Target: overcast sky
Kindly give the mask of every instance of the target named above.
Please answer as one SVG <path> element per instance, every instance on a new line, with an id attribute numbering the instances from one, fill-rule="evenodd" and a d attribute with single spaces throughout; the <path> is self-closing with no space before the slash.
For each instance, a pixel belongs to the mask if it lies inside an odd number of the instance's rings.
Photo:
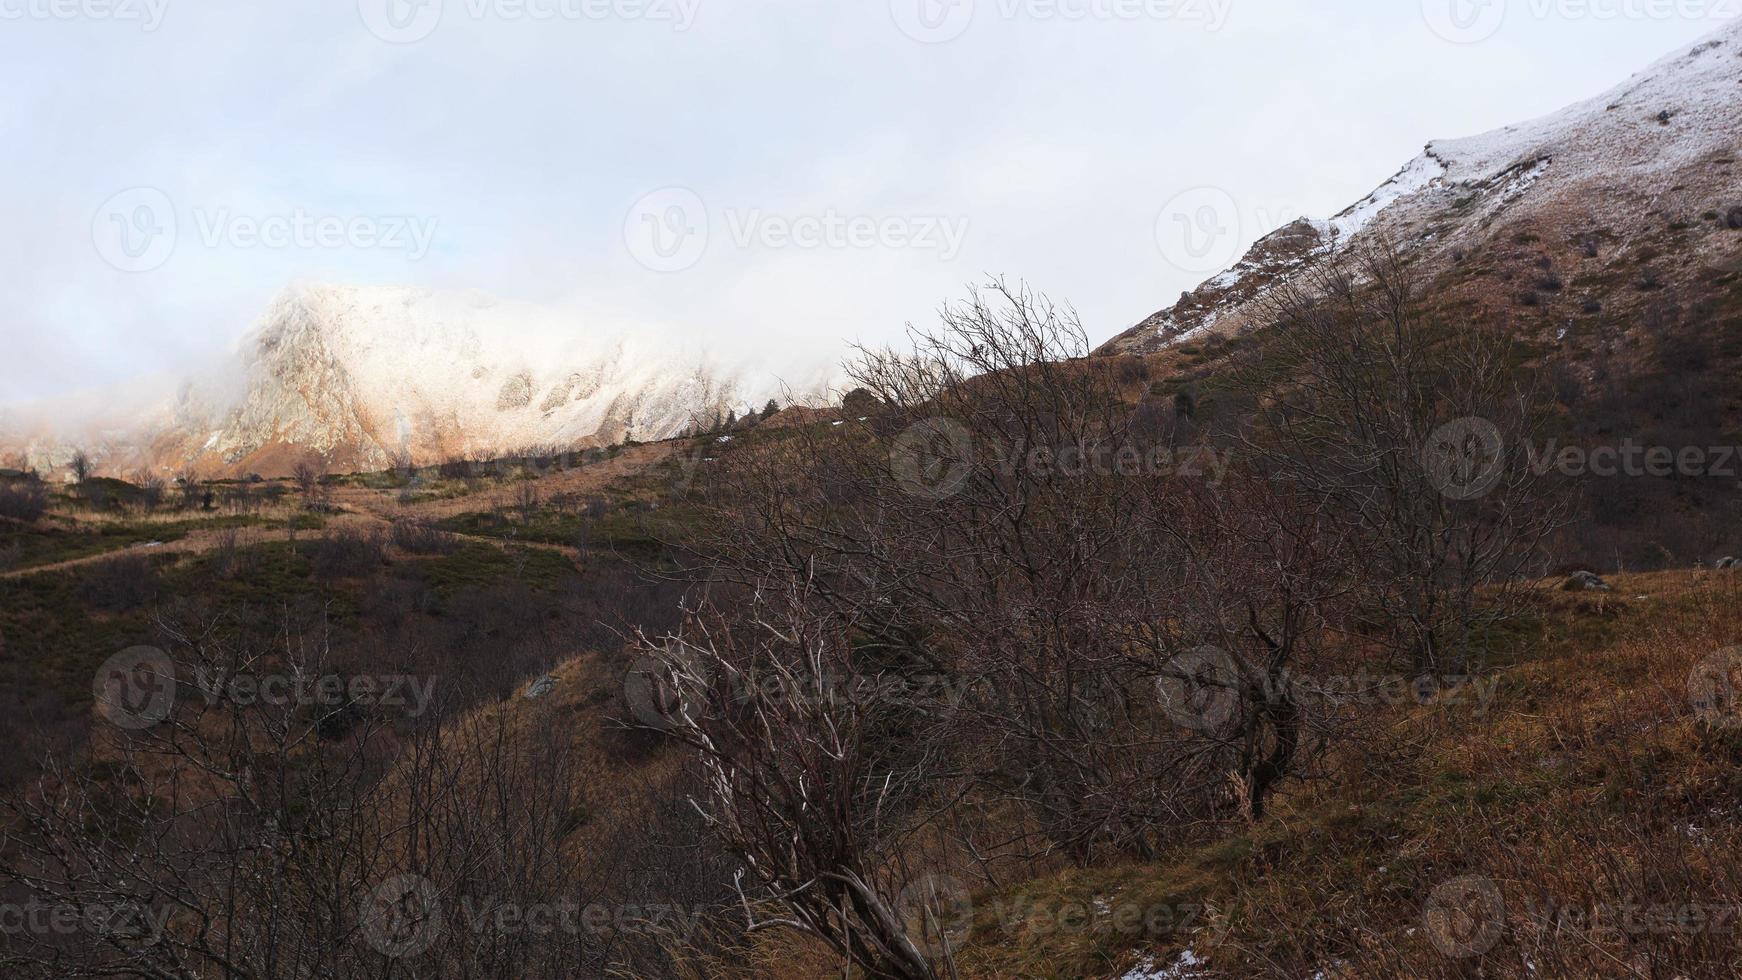
<path id="1" fill-rule="evenodd" d="M 1739 0 L 521 0 L 294 0 L 0 0 L 0 403 L 34 399 L 171 370 L 232 348 L 273 294 L 298 279 L 467 289 L 572 309 L 577 330 L 668 327 L 719 353 L 785 373 L 806 360 L 837 359 L 844 340 L 887 341 L 989 273 L 1019 278 L 1077 307 L 1097 342 L 1171 302 L 1267 231 L 1299 215 L 1329 216 L 1375 188 L 1431 139 L 1473 134 L 1588 98 L 1735 15 Z"/>

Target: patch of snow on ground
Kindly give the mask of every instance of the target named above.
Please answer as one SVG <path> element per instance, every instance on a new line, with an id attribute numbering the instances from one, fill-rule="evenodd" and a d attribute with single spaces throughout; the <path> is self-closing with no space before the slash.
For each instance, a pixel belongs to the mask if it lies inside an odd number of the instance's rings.
<path id="1" fill-rule="evenodd" d="M 1147 957 L 1119 980 L 1202 980 L 1211 976 L 1198 969 L 1206 963 L 1191 950 L 1187 949 L 1183 951 L 1170 962 L 1158 966 L 1153 956 Z"/>
<path id="2" fill-rule="evenodd" d="M 1206 282 L 1199 289 L 1222 289 L 1229 288 L 1237 284 L 1243 277 L 1244 273 L 1241 267 L 1237 266 Z"/>
<path id="3" fill-rule="evenodd" d="M 1397 174 L 1362 201 L 1332 219 L 1328 224 L 1331 235 L 1345 242 L 1364 229 L 1382 212 L 1400 199 L 1417 193 L 1431 186 L 1445 176 L 1446 166 L 1432 154 L 1424 154 L 1411 161 Z"/>
<path id="4" fill-rule="evenodd" d="M 1553 161 L 1544 159 L 1538 161 L 1527 170 L 1520 173 L 1508 180 L 1499 190 L 1503 199 L 1508 202 L 1522 195 L 1546 173 Z"/>

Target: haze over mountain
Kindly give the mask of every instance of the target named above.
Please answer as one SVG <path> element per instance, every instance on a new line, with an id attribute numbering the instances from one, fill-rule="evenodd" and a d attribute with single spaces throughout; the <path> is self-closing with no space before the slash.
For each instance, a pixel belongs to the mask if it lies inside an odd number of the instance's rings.
<path id="1" fill-rule="evenodd" d="M 788 389 L 803 401 L 821 397 L 836 369 L 822 362 L 783 379 L 737 366 L 764 352 L 736 350 L 727 336 L 713 352 L 632 327 L 602 328 L 535 305 L 412 288 L 296 285 L 272 302 L 237 349 L 173 384 L 143 382 L 130 394 L 110 387 L 97 409 L 69 402 L 0 411 L 0 456 L 53 472 L 83 448 L 105 472 L 198 470 L 215 474 L 283 474 L 299 459 L 316 455 L 335 469 L 379 468 L 403 459 L 424 463 L 454 455 L 503 453 L 536 446 L 572 447 L 674 436 L 694 420 L 757 407 Z M 1472 138 L 1435 141 L 1375 192 L 1328 220 L 1297 220 L 1259 241 L 1240 263 L 1102 345 L 1101 353 L 1148 353 L 1203 334 L 1236 332 L 1258 322 L 1264 294 L 1317 255 L 1383 240 L 1393 243 L 1428 270 L 1453 269 L 1472 256 L 1484 256 L 1484 275 L 1449 285 L 1449 292 L 1488 306 L 1511 306 L 1541 261 L 1555 267 L 1552 290 L 1620 313 L 1646 301 L 1616 266 L 1624 254 L 1669 228 L 1687 239 L 1676 244 L 1708 258 L 1742 251 L 1742 178 L 1735 155 L 1742 144 L 1742 22 L 1733 22 L 1695 45 L 1682 48 L 1610 91 L 1551 115 Z M 1669 262 L 1651 274 L 1669 288 L 1698 269 Z"/>
<path id="2" fill-rule="evenodd" d="M 360 287 L 308 284 L 290 287 L 268 307 L 232 357 L 181 383 L 172 398 L 134 405 L 110 403 L 93 415 L 67 405 L 0 423 L 1 450 L 46 471 L 63 467 L 77 449 L 87 451 L 101 472 L 135 471 L 282 475 L 304 458 L 317 458 L 336 470 L 375 469 L 405 461 L 426 464 L 457 456 L 499 454 L 539 447 L 567 449 L 671 437 L 697 421 L 762 407 L 769 398 L 820 398 L 832 370 L 827 364 L 802 378 L 751 377 L 700 350 L 634 331 L 599 331 L 532 304 L 500 302 L 481 295 L 444 293 L 404 287 Z"/>

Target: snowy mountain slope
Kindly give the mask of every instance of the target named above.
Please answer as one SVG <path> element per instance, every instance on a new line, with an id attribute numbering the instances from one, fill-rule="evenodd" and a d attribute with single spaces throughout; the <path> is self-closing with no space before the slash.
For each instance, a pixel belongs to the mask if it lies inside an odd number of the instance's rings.
<path id="1" fill-rule="evenodd" d="M 1737 20 L 1689 49 L 1679 50 L 1609 92 L 1539 119 L 1466 139 L 1435 141 L 1376 192 L 1327 221 L 1300 220 L 1260 240 L 1238 265 L 1104 344 L 1102 353 L 1144 353 L 1200 332 L 1234 332 L 1254 322 L 1266 290 L 1317 255 L 1383 240 L 1439 269 L 1511 232 L 1564 243 L 1584 233 L 1614 244 L 1633 241 L 1665 222 L 1742 205 L 1736 155 L 1742 144 L 1742 22 Z M 1734 248 L 1734 236 L 1717 236 L 1714 247 Z"/>
<path id="2" fill-rule="evenodd" d="M 675 436 L 694 420 L 762 404 L 782 392 L 775 378 L 745 380 L 694 352 L 627 332 L 607 336 L 535 306 L 409 288 L 306 285 L 290 288 L 271 304 L 242 343 L 232 366 L 185 383 L 172 401 L 129 430 L 86 437 L 86 447 L 104 471 L 128 472 L 139 467 L 174 472 L 191 464 L 206 473 L 276 475 L 313 454 L 337 470 L 382 468 L 406 458 L 422 464 L 460 455 L 490 455 L 537 447 L 579 448 L 631 439 L 650 440 Z M 46 470 L 64 465 L 71 448 L 65 436 L 29 442 L 30 461 Z M 822 371 L 803 382 L 820 387 Z"/>

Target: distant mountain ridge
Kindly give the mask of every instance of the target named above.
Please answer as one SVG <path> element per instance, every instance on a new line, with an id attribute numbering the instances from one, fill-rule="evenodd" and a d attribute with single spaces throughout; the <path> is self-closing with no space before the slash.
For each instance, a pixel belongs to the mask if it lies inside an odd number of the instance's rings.
<path id="1" fill-rule="evenodd" d="M 1731 227 L 1731 209 L 1742 207 L 1742 175 L 1736 156 L 1742 149 L 1742 21 L 1733 22 L 1690 48 L 1681 49 L 1607 93 L 1539 119 L 1470 138 L 1432 142 L 1378 190 L 1328 221 L 1301 219 L 1259 240 L 1238 264 L 1103 344 L 1098 353 L 1149 353 L 1200 335 L 1239 332 L 1263 317 L 1262 297 L 1316 257 L 1383 239 L 1429 270 L 1443 270 L 1511 236 L 1531 237 L 1586 253 L 1568 286 L 1610 293 L 1598 279 L 1613 256 L 1668 224 L 1703 225 L 1713 238 L 1697 246 L 1736 252 L 1742 245 Z"/>
<path id="2" fill-rule="evenodd" d="M 422 464 L 462 455 L 492 455 L 536 447 L 578 448 L 675 436 L 694 421 L 761 404 L 782 392 L 776 379 L 744 379 L 698 353 L 626 332 L 613 335 L 588 330 L 539 307 L 411 288 L 302 285 L 288 289 L 270 305 L 244 340 L 227 372 L 188 380 L 169 403 L 138 422 L 86 438 L 82 446 L 64 433 L 49 435 L 16 427 L 0 450 L 47 471 L 63 467 L 75 448 L 85 449 L 103 471 L 127 473 L 139 468 L 174 473 L 190 466 L 206 475 L 283 474 L 304 458 L 318 457 L 335 470 L 375 470 L 406 460 Z"/>

